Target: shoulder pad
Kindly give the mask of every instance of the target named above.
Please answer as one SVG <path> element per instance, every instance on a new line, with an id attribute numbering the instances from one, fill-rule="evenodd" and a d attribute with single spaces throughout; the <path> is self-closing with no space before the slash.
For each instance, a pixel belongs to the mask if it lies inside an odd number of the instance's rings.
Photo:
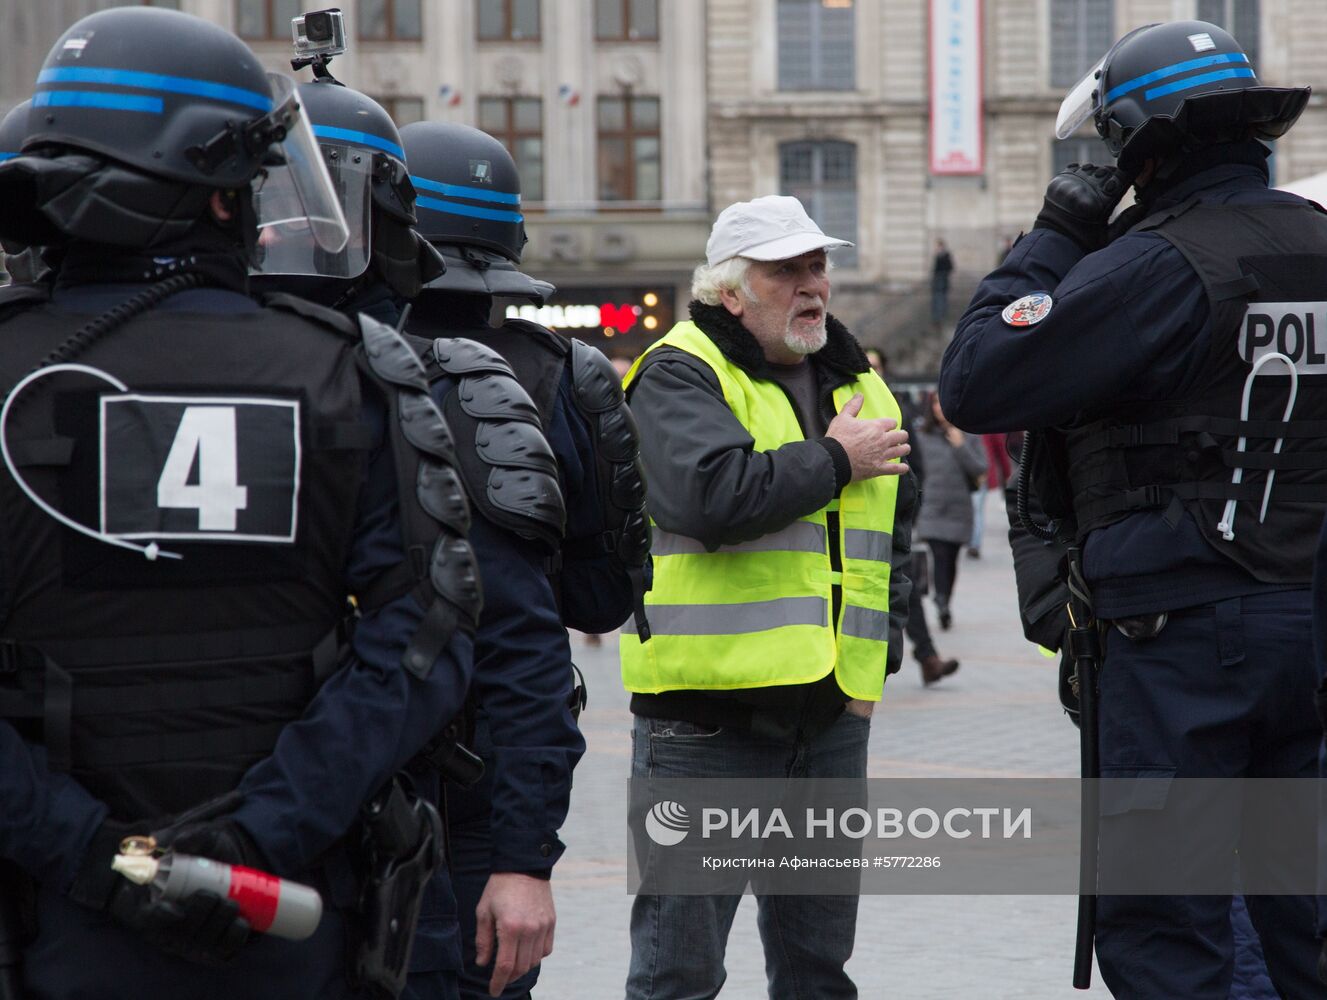
<path id="1" fill-rule="evenodd" d="M 286 293 L 272 293 L 261 297 L 260 303 L 266 307 L 294 313 L 331 329 L 344 336 L 359 339 L 359 332 L 353 319 L 338 311 Z"/>
<path id="2" fill-rule="evenodd" d="M 402 336 L 393 328 L 364 314 L 358 314 L 359 329 L 368 366 L 378 378 L 395 386 L 406 387 L 428 394 L 428 385 L 423 364 Z"/>
<path id="3" fill-rule="evenodd" d="M 565 524 L 565 506 L 556 476 L 522 469 L 496 467 L 491 469 L 486 487 L 486 499 L 492 508 L 529 521 L 523 527 L 509 518 L 496 521 L 527 537 L 539 537 L 547 533 L 551 534 L 550 546 L 560 538 Z M 546 531 L 532 531 L 534 525 L 542 526 Z"/>
<path id="4" fill-rule="evenodd" d="M 551 350 L 562 357 L 566 357 L 572 350 L 571 341 L 536 323 L 518 318 L 507 318 L 502 325 L 502 328 L 530 337 L 542 346 Z"/>
<path id="5" fill-rule="evenodd" d="M 477 423 L 475 437 L 476 451 L 484 462 L 491 466 L 509 466 L 543 472 L 556 477 L 557 469 L 556 459 L 539 425 L 517 420 L 507 421 L 485 421 Z"/>
<path id="6" fill-rule="evenodd" d="M 436 338 L 430 348 L 433 358 L 441 369 L 447 373 L 456 376 L 486 373 L 503 374 L 514 378 L 514 373 L 506 361 L 493 349 L 475 340 L 466 338 Z"/>
<path id="7" fill-rule="evenodd" d="M 473 505 L 492 523 L 523 538 L 540 542 L 550 553 L 556 549 L 565 526 L 565 508 L 558 477 L 557 460 L 543 432 L 533 403 L 498 355 L 492 354 L 508 373 L 493 373 L 490 362 L 478 363 L 488 349 L 476 344 L 479 351 L 468 350 L 469 362 L 478 366 L 457 377 L 457 387 L 444 399 L 444 411 L 458 438 L 457 464 Z M 453 352 L 447 365 L 465 364 Z"/>
<path id="8" fill-rule="evenodd" d="M 431 395 L 424 365 L 412 344 L 392 327 L 361 313 L 357 321 L 362 344 L 357 363 L 388 397 L 390 441 L 397 479 L 404 547 L 407 557 L 402 564 L 414 583 L 412 591 L 426 610 L 407 645 L 402 664 L 417 676 L 424 677 L 458 629 L 473 633 L 483 604 L 475 556 L 464 536 L 470 527 L 470 511 L 457 467 L 458 458 L 451 430 Z M 425 575 L 422 556 L 430 544 L 433 550 Z"/>
<path id="9" fill-rule="evenodd" d="M 462 612 L 471 629 L 477 624 L 483 601 L 477 559 L 470 544 L 464 539 L 443 534 L 438 540 L 433 550 L 429 572 L 430 580 L 436 594 Z"/>
<path id="10" fill-rule="evenodd" d="M 464 378 L 458 387 L 456 394 L 464 411 L 478 420 L 498 419 L 517 420 L 538 424 L 539 416 L 533 401 L 512 375 L 483 374 Z"/>
<path id="11" fill-rule="evenodd" d="M 603 353 L 578 339 L 573 339 L 571 343 L 571 364 L 574 390 L 578 404 L 589 413 L 600 413 L 618 407 L 624 399 L 621 381 L 611 363 Z"/>
<path id="12" fill-rule="evenodd" d="M 636 460 L 639 450 L 639 431 L 633 415 L 625 404 L 601 414 L 598 424 L 597 444 L 604 457 L 613 463 L 629 463 Z"/>

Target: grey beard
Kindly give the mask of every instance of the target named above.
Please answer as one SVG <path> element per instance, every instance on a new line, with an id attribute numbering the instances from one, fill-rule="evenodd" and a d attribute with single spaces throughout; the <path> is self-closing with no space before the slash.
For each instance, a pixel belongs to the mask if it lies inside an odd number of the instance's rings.
<path id="1" fill-rule="evenodd" d="M 813 341 L 808 341 L 793 334 L 790 320 L 790 325 L 784 336 L 784 346 L 794 353 L 805 356 L 816 353 L 824 347 L 827 341 L 827 332 L 824 322 L 819 326 L 817 335 Z"/>

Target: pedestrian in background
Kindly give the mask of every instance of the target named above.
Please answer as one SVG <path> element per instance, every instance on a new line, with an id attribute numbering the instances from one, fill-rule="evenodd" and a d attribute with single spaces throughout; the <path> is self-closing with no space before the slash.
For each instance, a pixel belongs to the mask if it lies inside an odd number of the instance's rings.
<path id="1" fill-rule="evenodd" d="M 946 317 L 951 275 L 954 269 L 953 259 L 944 240 L 938 238 L 935 242 L 935 252 L 932 265 L 931 284 L 931 322 L 937 330 L 941 325 Z"/>
<path id="2" fill-rule="evenodd" d="M 927 476 L 925 493 L 921 501 L 915 533 L 928 544 L 933 556 L 935 603 L 941 630 L 948 630 L 952 623 L 951 599 L 956 577 L 959 551 L 972 537 L 974 519 L 971 496 L 986 472 L 986 457 L 980 436 L 965 434 L 945 418 L 936 393 L 927 394 L 924 415 L 919 425 L 915 444 L 922 456 Z"/>

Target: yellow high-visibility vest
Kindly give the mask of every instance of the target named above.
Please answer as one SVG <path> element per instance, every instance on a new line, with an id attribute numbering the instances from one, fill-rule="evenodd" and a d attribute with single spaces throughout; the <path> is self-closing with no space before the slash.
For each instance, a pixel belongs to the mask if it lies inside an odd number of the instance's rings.
<path id="1" fill-rule="evenodd" d="M 654 582 L 645 602 L 651 637 L 643 643 L 633 631 L 622 634 L 620 646 L 623 681 L 628 691 L 650 693 L 680 689 L 732 689 L 810 683 L 834 672 L 839 687 L 852 698 L 877 701 L 883 692 L 888 638 L 890 565 L 898 476 L 883 476 L 851 483 L 824 508 L 760 538 L 708 551 L 698 540 L 653 527 Z M 683 321 L 639 358 L 624 380 L 630 387 L 645 357 L 663 345 L 679 349 L 705 362 L 716 374 L 728 406 L 755 440 L 755 450 L 769 451 L 804 437 L 791 402 L 777 382 L 753 378 L 734 363 L 693 323 Z M 901 419 L 898 405 L 880 378 L 869 369 L 832 393 L 838 410 L 856 393 L 864 397 L 860 417 Z M 840 571 L 832 567 L 828 514 L 837 510 Z M 831 625 L 832 586 L 842 586 L 838 620 Z"/>

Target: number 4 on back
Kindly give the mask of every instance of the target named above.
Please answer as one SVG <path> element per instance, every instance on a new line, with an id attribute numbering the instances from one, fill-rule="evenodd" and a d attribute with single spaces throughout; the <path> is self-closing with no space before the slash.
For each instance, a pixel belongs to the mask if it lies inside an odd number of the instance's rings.
<path id="1" fill-rule="evenodd" d="M 187 406 L 184 412 L 157 485 L 157 502 L 160 508 L 185 508 L 198 510 L 200 531 L 236 531 L 237 513 L 248 506 L 248 489 L 238 484 L 236 408 L 226 406 Z M 197 483 L 188 482 L 196 461 L 198 469 Z"/>

